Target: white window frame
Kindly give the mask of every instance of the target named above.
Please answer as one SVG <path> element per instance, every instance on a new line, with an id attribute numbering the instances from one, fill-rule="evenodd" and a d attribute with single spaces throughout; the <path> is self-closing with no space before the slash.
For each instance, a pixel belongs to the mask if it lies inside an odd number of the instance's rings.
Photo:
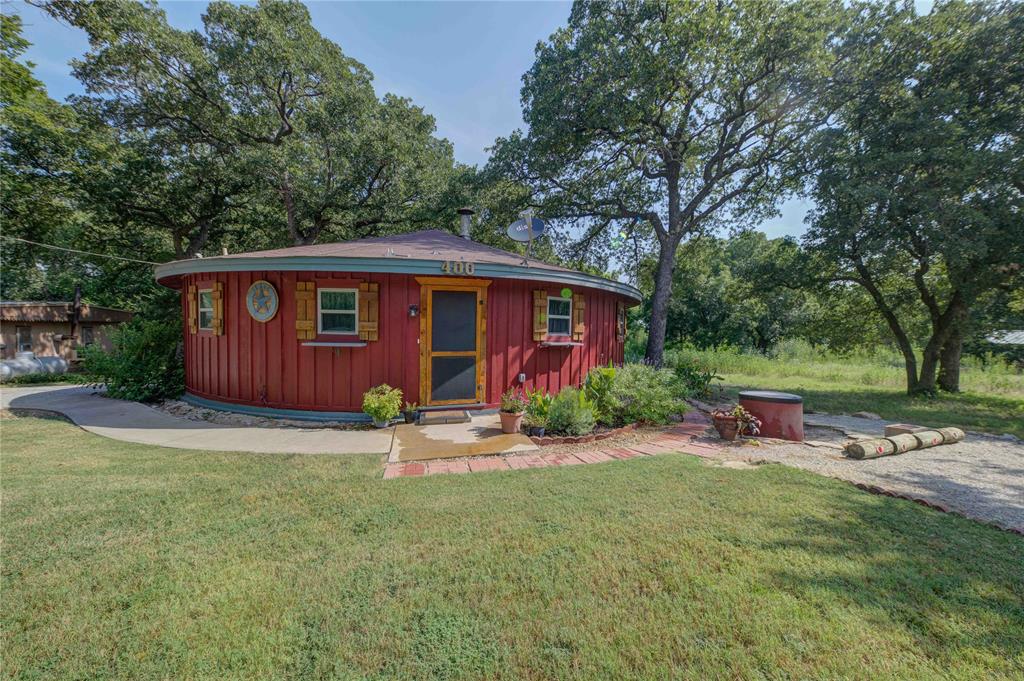
<path id="1" fill-rule="evenodd" d="M 572 309 L 573 303 L 572 298 L 567 298 L 552 296 L 548 296 L 547 319 L 547 334 L 554 336 L 571 336 L 572 332 Z M 551 312 L 551 301 L 558 301 L 567 302 L 569 306 L 568 314 L 564 315 L 553 315 Z M 568 323 L 568 330 L 564 332 L 555 332 L 551 330 L 551 319 L 565 319 Z"/>
<path id="2" fill-rule="evenodd" d="M 347 336 L 358 335 L 359 331 L 359 290 L 351 288 L 317 288 L 317 333 L 325 335 L 340 335 Z M 352 314 L 354 319 L 353 331 L 323 331 L 322 316 L 325 311 L 322 307 L 322 293 L 354 293 L 354 307 L 351 312 L 347 310 L 336 310 L 330 309 L 326 310 L 327 313 L 338 314 Z"/>
<path id="3" fill-rule="evenodd" d="M 16 325 L 16 352 L 29 352 L 33 351 L 33 337 L 31 325 L 26 325 Z M 22 332 L 23 329 L 27 329 L 27 340 Z"/>
<path id="4" fill-rule="evenodd" d="M 198 289 L 196 302 L 197 308 L 197 321 L 198 329 L 204 331 L 212 331 L 214 319 L 214 302 L 212 296 L 213 288 Z M 204 292 L 210 294 L 210 307 L 202 307 L 203 296 Z M 202 322 L 204 311 L 210 313 L 210 326 L 203 326 Z"/>

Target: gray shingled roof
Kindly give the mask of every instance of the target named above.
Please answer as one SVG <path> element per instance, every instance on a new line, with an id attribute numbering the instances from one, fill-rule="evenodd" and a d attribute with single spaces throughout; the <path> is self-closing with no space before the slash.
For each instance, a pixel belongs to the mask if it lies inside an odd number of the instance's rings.
<path id="1" fill-rule="evenodd" d="M 490 263 L 512 265 L 524 265 L 524 256 L 465 239 L 442 230 L 424 230 L 418 232 L 333 243 L 311 245 L 217 256 L 221 261 L 237 258 L 314 257 L 394 257 L 431 260 L 471 260 L 477 263 Z M 529 267 L 569 272 L 573 270 L 529 257 Z"/>
<path id="2" fill-rule="evenodd" d="M 293 271 L 388 272 L 435 276 L 441 273 L 442 263 L 463 261 L 474 265 L 476 277 L 524 279 L 585 286 L 613 291 L 639 302 L 642 296 L 639 290 L 628 284 L 577 271 L 468 240 L 441 230 L 427 230 L 418 232 L 344 242 L 303 246 L 175 261 L 155 267 L 155 278 L 160 283 L 173 289 L 180 286 L 182 276 L 190 273 L 265 270 Z"/>

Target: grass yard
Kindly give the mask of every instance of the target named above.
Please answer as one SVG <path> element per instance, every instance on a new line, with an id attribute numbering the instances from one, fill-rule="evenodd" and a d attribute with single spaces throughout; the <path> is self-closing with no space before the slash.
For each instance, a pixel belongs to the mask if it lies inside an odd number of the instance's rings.
<path id="1" fill-rule="evenodd" d="M 739 389 L 771 389 L 798 393 L 804 397 L 805 408 L 832 413 L 874 412 L 886 419 L 937 427 L 953 425 L 972 430 L 997 434 L 1010 433 L 1024 439 L 1024 375 L 1003 364 L 994 362 L 984 366 L 972 358 L 965 358 L 961 384 L 964 392 L 957 394 L 940 393 L 937 397 L 909 397 L 905 391 L 905 377 L 901 357 L 883 354 L 842 358 L 821 355 L 799 344 L 782 347 L 779 356 L 769 357 L 726 350 L 714 351 L 682 350 L 682 356 L 699 357 L 723 375 L 725 394 L 734 400 Z"/>
<path id="2" fill-rule="evenodd" d="M 7 416 L 2 422 L 3 670 L 5 678 L 237 678 L 505 679 L 686 678 L 1002 678 L 1024 675 L 1024 538 L 780 465 L 744 471 L 713 467 L 683 454 L 556 469 L 381 481 L 379 457 L 245 455 L 160 449 L 102 439 L 59 420 Z"/>

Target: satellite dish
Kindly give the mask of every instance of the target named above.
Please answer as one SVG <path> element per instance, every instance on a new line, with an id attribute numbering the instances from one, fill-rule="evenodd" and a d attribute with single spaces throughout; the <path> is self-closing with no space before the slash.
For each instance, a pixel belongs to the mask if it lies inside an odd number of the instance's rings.
<path id="1" fill-rule="evenodd" d="M 507 235 L 516 242 L 528 242 L 538 238 L 544 234 L 545 230 L 545 225 L 543 221 L 538 218 L 534 217 L 529 219 L 521 219 L 514 222 L 507 228 Z"/>

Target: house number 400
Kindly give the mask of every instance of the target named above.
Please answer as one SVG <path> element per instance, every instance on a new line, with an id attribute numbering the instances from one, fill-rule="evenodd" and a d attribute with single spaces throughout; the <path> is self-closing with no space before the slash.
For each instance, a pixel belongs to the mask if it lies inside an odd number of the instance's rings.
<path id="1" fill-rule="evenodd" d="M 441 268 L 443 273 L 454 274 L 474 274 L 474 264 L 470 262 L 456 261 L 444 261 Z"/>

